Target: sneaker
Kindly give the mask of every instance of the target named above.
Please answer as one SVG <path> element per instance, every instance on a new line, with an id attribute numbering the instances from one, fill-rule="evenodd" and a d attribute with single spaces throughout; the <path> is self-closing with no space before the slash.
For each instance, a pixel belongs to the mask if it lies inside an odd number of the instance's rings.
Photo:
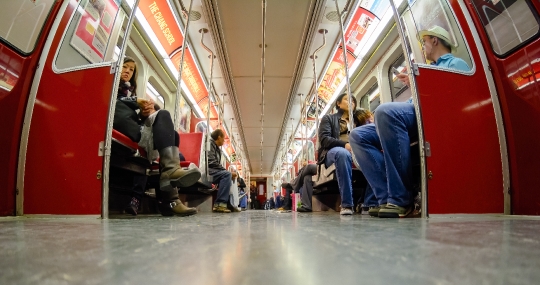
<path id="1" fill-rule="evenodd" d="M 138 199 L 134 197 L 133 196 L 129 204 L 126 206 L 125 211 L 125 212 L 130 214 L 134 216 L 138 215 L 137 214 L 138 208 L 140 203 Z"/>
<path id="2" fill-rule="evenodd" d="M 232 212 L 241 212 L 241 209 L 237 207 L 232 207 Z"/>
<path id="3" fill-rule="evenodd" d="M 412 208 L 413 207 L 407 206 L 408 207 L 403 207 L 389 203 L 385 206 L 386 207 L 381 208 L 378 214 L 378 217 L 383 218 L 400 218 L 405 217 L 411 212 Z"/>
<path id="4" fill-rule="evenodd" d="M 312 212 L 312 210 L 308 208 L 303 207 L 305 206 L 301 206 L 297 208 L 297 212 Z"/>
<path id="5" fill-rule="evenodd" d="M 340 215 L 352 215 L 353 213 L 352 208 L 350 207 L 343 207 L 342 209 L 341 207 Z"/>
<path id="6" fill-rule="evenodd" d="M 281 207 L 277 209 L 277 211 L 282 213 L 287 212 L 291 212 L 291 209 L 285 208 L 286 207 Z"/>
<path id="7" fill-rule="evenodd" d="M 368 214 L 373 217 L 379 217 L 379 211 L 387 205 L 385 204 L 378 206 L 369 207 Z"/>
<path id="8" fill-rule="evenodd" d="M 226 204 L 225 206 L 218 204 L 216 204 L 213 208 L 212 212 L 223 213 L 231 213 L 231 211 L 227 208 Z"/>

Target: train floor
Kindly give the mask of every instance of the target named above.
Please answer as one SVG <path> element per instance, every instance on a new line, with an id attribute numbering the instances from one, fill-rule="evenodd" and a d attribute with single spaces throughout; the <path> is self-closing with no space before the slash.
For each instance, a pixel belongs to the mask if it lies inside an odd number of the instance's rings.
<path id="1" fill-rule="evenodd" d="M 279 284 L 538 284 L 540 277 L 540 219 L 532 217 L 485 215 L 436 215 L 429 218 L 382 219 L 361 215 L 343 217 L 333 212 L 303 213 L 282 213 L 260 210 L 254 210 L 239 213 L 225 214 L 201 213 L 190 217 L 120 216 L 105 220 L 93 218 L 32 218 L 22 217 L 0 218 L 0 284 Z"/>

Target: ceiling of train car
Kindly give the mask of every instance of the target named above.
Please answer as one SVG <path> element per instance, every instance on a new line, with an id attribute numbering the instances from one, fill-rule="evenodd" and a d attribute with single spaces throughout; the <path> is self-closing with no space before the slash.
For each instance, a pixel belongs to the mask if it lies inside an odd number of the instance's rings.
<path id="1" fill-rule="evenodd" d="M 322 44 L 322 35 L 316 32 L 322 28 L 329 30 L 326 47 L 319 52 L 317 62 L 317 74 L 323 70 L 328 57 L 335 47 L 339 31 L 337 19 L 326 14 L 335 11 L 335 1 L 296 0 L 292 1 L 267 1 L 266 27 L 264 123 L 261 128 L 261 83 L 262 1 L 228 0 L 195 0 L 192 9 L 203 14 L 201 19 L 190 22 L 189 35 L 192 46 L 207 77 L 210 69 L 208 54 L 200 44 L 201 35 L 198 30 L 205 28 L 210 29 L 210 34 L 204 38 L 205 43 L 216 53 L 217 57 L 214 63 L 214 86 L 218 95 L 225 94 L 225 105 L 224 118 L 231 127 L 231 134 L 237 141 L 237 147 L 246 150 L 252 177 L 271 175 L 277 162 L 282 153 L 286 138 L 290 138 L 299 122 L 302 99 L 306 98 L 297 94 L 308 94 L 313 84 L 313 67 L 309 55 Z M 346 4 L 347 0 L 339 0 L 340 10 Z M 184 0 L 185 7 L 189 8 L 189 0 Z M 261 148 L 261 130 L 263 143 Z"/>

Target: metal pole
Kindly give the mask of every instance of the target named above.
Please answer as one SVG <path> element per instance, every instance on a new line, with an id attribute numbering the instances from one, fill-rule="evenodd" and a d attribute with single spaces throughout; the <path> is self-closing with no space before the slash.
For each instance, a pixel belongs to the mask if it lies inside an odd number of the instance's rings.
<path id="1" fill-rule="evenodd" d="M 199 33 L 201 33 L 201 40 L 200 42 L 203 48 L 211 54 L 209 55 L 210 61 L 210 75 L 208 96 L 207 115 L 206 141 L 205 144 L 205 169 L 206 181 L 208 182 L 212 179 L 208 172 L 208 154 L 210 150 L 210 137 L 209 133 L 210 125 L 210 113 L 211 97 L 213 94 L 213 86 L 212 82 L 213 78 L 213 65 L 215 56 L 213 51 L 206 46 L 203 41 L 204 37 L 204 34 L 208 33 L 208 29 L 204 28 L 199 30 Z"/>
<path id="2" fill-rule="evenodd" d="M 429 218 L 428 212 L 427 197 L 428 199 L 426 173 L 426 166 L 424 148 L 424 140 L 421 114 L 419 106 L 418 96 L 414 96 L 416 93 L 416 77 L 419 73 L 415 64 L 411 60 L 409 56 L 411 52 L 405 35 L 405 31 L 399 16 L 399 13 L 393 0 L 390 1 L 399 35 L 401 40 L 405 59 L 411 69 L 408 73 L 411 86 L 410 86 L 413 97 L 418 127 L 418 139 L 420 154 L 421 170 L 421 198 L 422 202 L 421 209 L 421 218 Z"/>
<path id="3" fill-rule="evenodd" d="M 336 11 L 338 14 L 338 18 L 340 26 L 340 30 L 342 39 L 342 47 L 344 64 L 345 72 L 345 77 L 347 85 L 347 89 L 349 109 L 349 132 L 350 130 L 351 132 L 354 127 L 353 113 L 352 102 L 352 97 L 349 78 L 349 74 L 347 54 L 347 50 L 344 32 L 344 28 L 340 12 L 339 14 L 339 9 L 338 5 L 337 0 L 335 0 Z M 394 0 L 390 0 L 391 3 Z M 345 12 L 346 10 L 342 11 Z"/>
<path id="4" fill-rule="evenodd" d="M 325 36 L 328 32 L 329 31 L 325 29 L 321 29 L 317 31 L 323 36 L 323 43 L 320 47 L 315 50 L 312 56 L 309 57 L 312 59 L 313 64 L 314 80 L 315 102 L 316 103 L 315 110 L 315 121 L 316 127 L 315 131 L 316 141 L 315 150 L 317 150 L 319 146 L 318 134 L 319 124 L 319 100 L 318 91 L 317 87 L 318 81 L 316 70 L 316 61 L 317 57 L 316 55 L 326 44 L 326 40 Z"/>
<path id="5" fill-rule="evenodd" d="M 175 105 L 174 124 L 175 130 L 178 130 L 180 125 L 179 106 L 180 100 L 178 99 L 182 96 L 181 94 L 181 90 L 182 76 L 184 59 L 187 40 L 188 35 L 188 31 L 191 13 L 192 5 L 193 0 L 190 0 L 189 10 L 187 13 L 187 20 L 184 32 L 183 42 L 182 43 L 181 58 L 179 66 L 179 70 L 177 87 L 175 101 Z M 181 0 L 179 0 L 182 8 L 184 9 L 184 7 Z M 186 12 L 184 10 L 181 12 Z"/>
<path id="6" fill-rule="evenodd" d="M 262 47 L 261 58 L 261 120 L 260 118 L 261 124 L 261 128 L 260 155 L 261 153 L 260 161 L 261 161 L 260 165 L 260 169 L 261 177 L 263 172 L 262 168 L 263 154 L 264 128 L 264 108 L 265 74 L 265 53 L 266 45 L 265 41 L 266 37 L 266 7 L 267 5 L 266 0 L 262 0 L 262 42 L 261 49 Z"/>
<path id="7" fill-rule="evenodd" d="M 114 69 L 114 84 L 111 93 L 109 104 L 109 110 L 108 114 L 106 132 L 104 149 L 103 172 L 102 195 L 102 204 L 101 215 L 102 219 L 107 219 L 109 214 L 108 208 L 109 206 L 109 183 L 110 161 L 112 140 L 113 120 L 115 111 L 117 94 L 118 93 L 119 81 L 126 49 L 136 12 L 140 0 L 135 0 L 134 5 L 129 16 L 126 30 L 121 46 L 118 61 L 112 64 L 112 72 Z"/>

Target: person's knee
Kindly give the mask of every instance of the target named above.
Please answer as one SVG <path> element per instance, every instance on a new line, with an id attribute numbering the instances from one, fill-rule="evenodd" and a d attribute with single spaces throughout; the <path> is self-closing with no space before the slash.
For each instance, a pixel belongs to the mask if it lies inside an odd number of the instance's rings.
<path id="1" fill-rule="evenodd" d="M 352 161 L 352 157 L 350 152 L 344 148 L 340 148 L 336 153 L 335 160 L 338 161 L 347 161 L 351 162 Z"/>
<path id="2" fill-rule="evenodd" d="M 374 129 L 373 127 L 366 125 L 359 127 L 352 130 L 349 136 L 350 142 L 352 144 L 360 145 L 362 144 L 369 143 L 369 142 L 368 138 L 371 136 L 376 135 L 375 127 Z"/>
<path id="3" fill-rule="evenodd" d="M 308 164 L 306 167 L 306 174 L 309 175 L 316 175 L 317 173 L 317 165 L 315 164 Z"/>

